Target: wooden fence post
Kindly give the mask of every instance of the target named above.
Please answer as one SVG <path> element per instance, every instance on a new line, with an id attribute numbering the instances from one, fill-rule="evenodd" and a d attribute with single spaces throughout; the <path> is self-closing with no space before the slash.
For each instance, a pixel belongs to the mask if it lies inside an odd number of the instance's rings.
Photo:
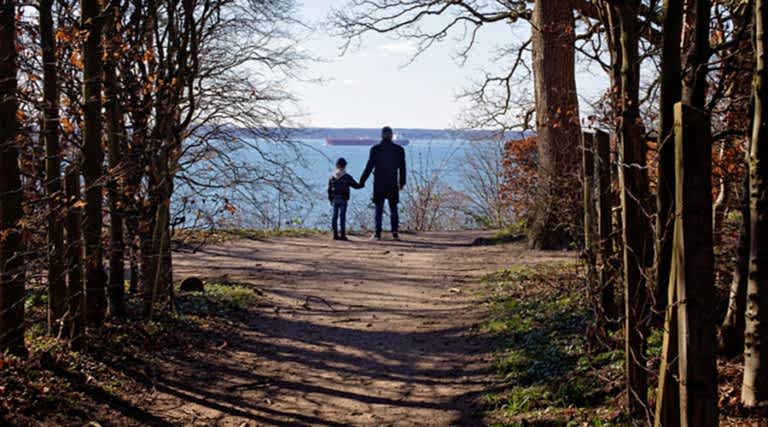
<path id="1" fill-rule="evenodd" d="M 611 182 L 612 176 L 611 170 L 612 168 L 610 154 L 610 138 L 608 133 L 597 130 L 594 136 L 593 146 L 595 151 L 594 159 L 595 181 L 595 203 L 597 214 L 597 264 L 598 285 L 601 292 L 601 304 L 604 316 L 609 320 L 616 322 L 618 318 L 617 308 L 614 298 L 614 287 L 615 281 L 613 277 L 615 273 L 611 261 L 613 256 L 612 205 L 613 198 Z"/>

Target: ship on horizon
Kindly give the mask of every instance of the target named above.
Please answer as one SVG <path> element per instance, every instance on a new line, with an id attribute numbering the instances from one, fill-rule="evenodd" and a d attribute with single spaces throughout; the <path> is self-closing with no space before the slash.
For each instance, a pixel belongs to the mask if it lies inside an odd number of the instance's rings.
<path id="1" fill-rule="evenodd" d="M 379 139 L 363 137 L 356 138 L 325 138 L 325 145 L 334 146 L 370 146 L 378 144 L 381 140 Z M 408 145 L 411 142 L 407 139 L 399 138 L 395 135 L 393 142 L 399 145 L 404 146 Z"/>

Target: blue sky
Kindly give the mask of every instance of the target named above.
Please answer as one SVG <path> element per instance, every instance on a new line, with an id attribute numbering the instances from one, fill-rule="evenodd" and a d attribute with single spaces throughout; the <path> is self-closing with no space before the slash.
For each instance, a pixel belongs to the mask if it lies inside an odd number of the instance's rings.
<path id="1" fill-rule="evenodd" d="M 322 79 L 322 83 L 308 82 L 291 84 L 298 97 L 305 115 L 303 122 L 308 126 L 329 127 L 379 127 L 385 124 L 402 128 L 449 128 L 462 125 L 458 117 L 468 106 L 466 102 L 457 100 L 456 95 L 481 77 L 483 70 L 494 71 L 498 64 L 503 67 L 505 63 L 496 59 L 496 51 L 508 42 L 517 43 L 529 37 L 530 31 L 526 25 L 520 23 L 515 29 L 502 23 L 485 26 L 466 64 L 460 66 L 454 58 L 458 43 L 451 37 L 427 50 L 412 63 L 407 64 L 415 49 L 415 42 L 376 35 L 367 35 L 360 46 L 340 57 L 340 48 L 344 41 L 330 36 L 322 24 L 332 7 L 342 7 L 347 0 L 305 0 L 300 7 L 300 15 L 317 29 L 303 46 L 313 55 L 321 57 L 323 61 L 311 63 L 306 71 L 307 77 Z M 577 82 L 582 100 L 582 114 L 587 112 L 586 101 L 604 88 L 604 78 L 601 70 L 584 70 L 582 66 L 577 76 Z M 531 92 L 533 82 L 522 82 L 515 90 Z"/>

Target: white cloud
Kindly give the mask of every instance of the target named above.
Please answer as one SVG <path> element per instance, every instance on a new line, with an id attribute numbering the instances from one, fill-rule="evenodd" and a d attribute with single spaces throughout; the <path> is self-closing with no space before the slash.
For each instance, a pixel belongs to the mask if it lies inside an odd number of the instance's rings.
<path id="1" fill-rule="evenodd" d="M 357 79 L 346 79 L 342 80 L 342 82 L 344 85 L 351 86 L 357 86 L 361 84 L 362 82 L 361 80 Z"/>

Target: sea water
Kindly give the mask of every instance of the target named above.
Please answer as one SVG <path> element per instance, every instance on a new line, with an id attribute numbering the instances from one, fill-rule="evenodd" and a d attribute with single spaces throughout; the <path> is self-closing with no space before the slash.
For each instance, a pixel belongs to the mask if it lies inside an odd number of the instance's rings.
<path id="1" fill-rule="evenodd" d="M 228 154 L 246 164 L 265 163 L 264 154 L 275 154 L 287 167 L 279 172 L 270 172 L 270 184 L 238 190 L 232 188 L 222 189 L 217 196 L 224 199 L 231 209 L 216 208 L 215 221 L 236 226 L 259 228 L 286 228 L 297 227 L 326 229 L 330 222 L 331 208 L 327 196 L 328 181 L 335 168 L 335 163 L 340 156 L 347 160 L 347 172 L 358 181 L 367 162 L 371 146 L 326 145 L 324 138 L 310 138 L 295 139 L 292 143 L 263 141 Z M 409 144 L 404 147 L 406 155 L 408 189 L 401 194 L 401 222 L 408 222 L 408 212 L 402 212 L 416 186 L 436 185 L 442 193 L 466 191 L 465 170 L 468 156 L 474 155 L 473 144 L 499 144 L 490 140 L 473 140 L 458 138 L 415 138 L 409 134 Z M 373 223 L 373 205 L 371 201 L 373 182 L 372 176 L 362 190 L 352 190 L 348 216 L 349 227 L 353 229 L 369 229 Z M 194 212 L 202 204 L 181 207 L 180 198 L 195 192 L 182 189 L 174 202 L 178 216 L 183 217 L 186 225 L 196 223 L 189 218 L 196 218 Z M 478 226 L 468 217 L 455 226 L 466 227 Z M 214 197 L 208 196 L 207 204 Z M 282 157 L 276 155 L 283 152 Z"/>

